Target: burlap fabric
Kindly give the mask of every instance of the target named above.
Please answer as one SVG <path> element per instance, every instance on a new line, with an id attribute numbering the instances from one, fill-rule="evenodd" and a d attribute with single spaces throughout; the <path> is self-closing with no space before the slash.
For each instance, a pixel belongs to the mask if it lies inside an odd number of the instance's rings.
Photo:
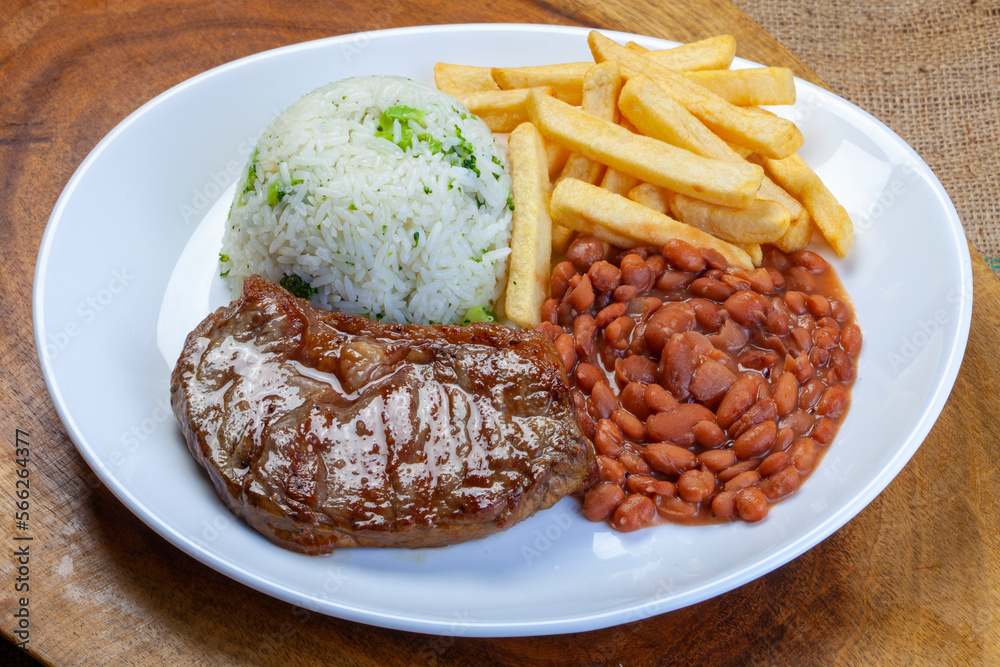
<path id="1" fill-rule="evenodd" d="M 816 72 L 837 93 L 879 118 L 909 143 L 933 169 L 954 202 L 970 242 L 995 270 L 1000 273 L 1000 30 L 1000 0 L 896 0 L 888 3 L 870 0 L 732 0 L 741 9 Z"/>

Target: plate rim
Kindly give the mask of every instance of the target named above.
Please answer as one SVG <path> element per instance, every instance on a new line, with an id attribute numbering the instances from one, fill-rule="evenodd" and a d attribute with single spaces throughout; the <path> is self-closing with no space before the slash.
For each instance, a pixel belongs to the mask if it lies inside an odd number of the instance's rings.
<path id="1" fill-rule="evenodd" d="M 166 523 L 134 495 L 98 457 L 77 424 L 61 392 L 44 339 L 44 277 L 63 212 L 86 172 L 112 142 L 136 121 L 166 99 L 182 93 L 187 88 L 231 69 L 291 52 L 349 41 L 361 35 L 414 35 L 461 31 L 488 31 L 586 35 L 589 27 L 514 23 L 475 23 L 412 26 L 351 33 L 291 44 L 253 54 L 213 67 L 164 90 L 130 113 L 99 141 L 75 170 L 54 205 L 40 243 L 33 277 L 32 314 L 35 345 L 47 390 L 73 444 L 95 474 L 130 511 L 173 546 L 240 583 L 271 596 L 319 613 L 378 626 L 415 632 L 452 635 L 453 622 L 362 608 L 352 603 L 323 599 L 285 587 L 216 555 Z M 793 541 L 748 567 L 701 584 L 668 601 L 666 593 L 610 610 L 532 622 L 527 626 L 521 621 L 472 621 L 463 628 L 464 636 L 491 637 L 530 636 L 594 630 L 642 619 L 701 602 L 748 583 L 797 558 L 842 527 L 867 506 L 889 485 L 920 447 L 943 410 L 961 368 L 971 327 L 973 295 L 971 252 L 960 256 L 961 278 L 958 287 L 970 296 L 960 301 L 955 341 L 942 361 L 946 371 L 904 437 L 904 444 L 878 473 L 855 497 L 853 501 Z M 815 94 L 827 96 L 892 138 L 918 167 L 947 214 L 951 235 L 969 243 L 953 202 L 932 170 L 913 148 L 889 127 L 863 109 L 827 89 L 796 77 L 796 85 L 813 89 Z M 663 38 L 611 30 L 600 30 L 610 37 L 648 40 L 662 44 L 678 44 Z M 753 61 L 737 59 L 741 63 L 757 66 Z"/>

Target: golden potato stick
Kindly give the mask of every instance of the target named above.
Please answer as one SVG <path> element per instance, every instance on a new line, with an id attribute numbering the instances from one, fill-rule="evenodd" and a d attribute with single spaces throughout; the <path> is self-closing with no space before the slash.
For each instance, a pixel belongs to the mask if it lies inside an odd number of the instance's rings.
<path id="1" fill-rule="evenodd" d="M 690 81 L 702 86 L 736 106 L 749 107 L 760 105 L 786 105 L 795 103 L 796 97 L 794 77 L 790 69 L 781 67 L 761 67 L 745 69 L 685 72 L 684 76 Z"/>
<path id="2" fill-rule="evenodd" d="M 605 172 L 600 184 L 601 188 L 622 196 L 626 196 L 628 192 L 642 182 L 643 180 L 609 167 Z"/>
<path id="3" fill-rule="evenodd" d="M 789 253 L 804 249 L 808 246 L 811 240 L 813 231 L 812 219 L 808 211 L 804 209 L 802 213 L 799 217 L 793 219 L 788 229 L 784 235 L 774 243 L 778 248 L 784 252 Z"/>
<path id="4" fill-rule="evenodd" d="M 545 86 L 550 86 L 554 89 L 556 98 L 578 107 L 582 101 L 583 80 L 586 72 L 595 64 L 589 61 L 551 65 L 492 69 L 492 77 L 501 89 L 518 89 Z"/>
<path id="5" fill-rule="evenodd" d="M 582 106 L 583 110 L 606 121 L 617 122 L 617 100 L 621 85 L 621 77 L 617 62 L 608 62 L 597 65 L 592 65 L 585 75 L 583 81 L 583 95 Z M 574 178 L 593 184 L 599 183 L 607 167 L 576 152 L 568 160 L 558 180 L 565 178 Z"/>
<path id="6" fill-rule="evenodd" d="M 720 35 L 662 50 L 648 50 L 633 42 L 628 42 L 627 47 L 631 50 L 645 54 L 665 66 L 678 71 L 723 70 L 729 68 L 735 56 L 736 46 L 736 39 L 730 35 Z"/>
<path id="7" fill-rule="evenodd" d="M 755 200 L 748 209 L 734 209 L 711 204 L 679 194 L 672 194 L 669 199 L 670 210 L 674 217 L 685 223 L 698 228 L 731 243 L 763 243 L 776 241 L 783 236 L 789 227 L 791 219 L 788 210 L 776 202 L 760 199 Z"/>
<path id="8" fill-rule="evenodd" d="M 572 153 L 570 150 L 555 142 L 543 138 L 547 155 L 548 171 L 550 180 L 554 180 L 563 169 L 567 160 Z"/>
<path id="9" fill-rule="evenodd" d="M 782 186 L 805 207 L 820 232 L 837 254 L 843 258 L 851 246 L 853 234 L 853 224 L 847 212 L 814 171 L 796 153 L 783 159 L 773 159 L 757 156 L 776 182 Z"/>
<path id="10" fill-rule="evenodd" d="M 697 198 L 734 207 L 746 207 L 752 202 L 763 178 L 763 171 L 758 165 L 729 163 L 704 158 L 654 139 L 634 134 L 615 124 L 599 119 L 555 99 L 533 91 L 529 94 L 527 106 L 529 117 L 544 136 L 588 157 L 639 179 Z"/>
<path id="11" fill-rule="evenodd" d="M 438 89 L 449 95 L 456 97 L 476 92 L 500 89 L 492 77 L 491 68 L 449 64 L 445 63 L 436 63 L 434 69 L 435 83 Z"/>
<path id="12" fill-rule="evenodd" d="M 525 105 L 530 90 L 536 90 L 541 94 L 549 96 L 553 95 L 553 88 L 545 86 L 533 89 L 507 90 L 485 91 L 457 97 L 470 111 L 481 119 L 494 132 L 510 132 L 522 123 L 529 121 Z"/>
<path id="13" fill-rule="evenodd" d="M 628 198 L 636 202 L 644 205 L 660 213 L 669 214 L 669 192 L 659 187 L 649 183 L 643 183 L 630 190 L 627 194 Z"/>
<path id="14" fill-rule="evenodd" d="M 552 254 L 565 254 L 577 234 L 574 230 L 562 226 L 557 224 L 553 223 L 552 228 L 552 235 L 551 250 Z"/>
<path id="15" fill-rule="evenodd" d="M 552 225 L 548 212 L 550 189 L 545 148 L 541 135 L 531 123 L 522 123 L 510 135 L 508 141 L 511 155 L 512 171 L 513 227 L 510 245 L 511 250 L 505 301 L 505 315 L 521 327 L 533 327 L 541 321 L 541 307 L 547 297 L 551 255 L 551 233 Z"/>
<path id="16" fill-rule="evenodd" d="M 651 58 L 625 48 L 595 31 L 591 31 L 588 40 L 596 62 L 616 59 L 622 68 L 622 74 L 627 80 L 639 74 L 645 74 L 654 80 L 671 96 L 715 133 L 725 140 L 747 146 L 764 155 L 775 158 L 785 157 L 799 148 L 803 142 L 802 134 L 792 122 L 757 110 L 735 106 L 704 88 L 687 80 L 682 74 L 661 65 Z"/>
<path id="17" fill-rule="evenodd" d="M 696 247 L 708 247 L 717 250 L 733 265 L 748 269 L 753 267 L 751 259 L 744 251 L 703 231 L 677 221 L 667 216 L 626 198 L 609 192 L 601 188 L 568 178 L 556 185 L 552 193 L 549 210 L 553 222 L 592 235 L 619 247 L 631 247 L 642 244 L 663 245 L 670 239 L 681 239 Z"/>
<path id="18" fill-rule="evenodd" d="M 745 157 L 716 135 L 648 77 L 641 75 L 632 78 L 623 86 L 619 101 L 619 106 L 623 116 L 636 126 L 641 133 L 688 150 L 704 157 L 740 163 L 745 161 Z M 805 211 L 797 201 L 765 176 L 756 197 L 776 202 L 786 207 L 792 219 L 798 218 Z"/>
<path id="19" fill-rule="evenodd" d="M 755 267 L 759 267 L 763 262 L 763 252 L 760 244 L 733 244 L 735 245 L 749 255 Z"/>

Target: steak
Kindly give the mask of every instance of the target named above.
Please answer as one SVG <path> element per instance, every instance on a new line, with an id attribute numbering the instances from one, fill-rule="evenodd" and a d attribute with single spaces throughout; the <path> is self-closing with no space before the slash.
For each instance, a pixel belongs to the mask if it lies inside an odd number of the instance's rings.
<path id="1" fill-rule="evenodd" d="M 192 454 L 205 467 L 215 487 L 232 511 L 279 546 L 309 554 L 323 554 L 344 546 L 420 547 L 441 546 L 482 537 L 509 527 L 592 483 L 596 474 L 593 447 L 580 428 L 560 356 L 550 341 L 538 332 L 479 322 L 467 327 L 389 324 L 321 310 L 256 275 L 245 280 L 241 297 L 207 317 L 188 337 L 172 375 L 171 403 Z"/>

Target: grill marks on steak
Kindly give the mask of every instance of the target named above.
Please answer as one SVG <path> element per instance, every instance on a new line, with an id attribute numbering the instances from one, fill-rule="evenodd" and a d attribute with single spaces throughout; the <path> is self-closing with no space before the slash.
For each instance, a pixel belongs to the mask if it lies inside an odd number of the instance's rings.
<path id="1" fill-rule="evenodd" d="M 246 279 L 241 298 L 207 317 L 188 337 L 172 378 L 172 405 L 190 448 L 232 510 L 271 540 L 289 549 L 315 554 L 351 546 L 439 546 L 481 537 L 508 527 L 593 481 L 594 449 L 580 430 L 559 355 L 547 339 L 535 332 L 482 323 L 468 327 L 382 324 L 359 317 L 320 311 L 259 276 Z"/>

